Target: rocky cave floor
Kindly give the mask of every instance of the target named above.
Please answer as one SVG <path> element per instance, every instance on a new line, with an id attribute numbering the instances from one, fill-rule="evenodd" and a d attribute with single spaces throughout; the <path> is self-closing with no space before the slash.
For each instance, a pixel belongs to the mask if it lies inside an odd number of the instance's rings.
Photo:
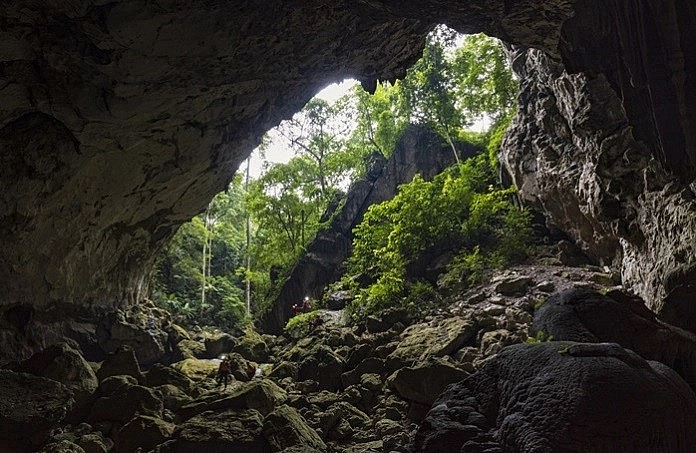
<path id="1" fill-rule="evenodd" d="M 549 338 L 531 333 L 534 311 L 553 293 L 577 286 L 608 292 L 617 282 L 605 269 L 587 265 L 575 267 L 563 265 L 550 254 L 533 259 L 533 263 L 515 266 L 496 273 L 490 280 L 452 299 L 452 303 L 411 325 L 403 311 L 392 310 L 357 327 L 345 327 L 329 321 L 301 339 L 260 335 L 252 331 L 237 337 L 218 331 L 180 332 L 184 339 L 177 344 L 181 360 L 169 365 L 156 364 L 145 371 L 141 370 L 131 347 L 121 347 L 101 363 L 86 362 L 79 353 L 65 344 L 52 347 L 2 371 L 2 437 L 23 440 L 7 442 L 2 451 L 81 452 L 286 452 L 368 452 L 447 451 L 432 440 L 432 431 L 445 430 L 444 439 L 476 440 L 467 451 L 502 451 L 502 445 L 489 437 L 490 414 L 472 409 L 457 429 L 425 420 L 427 413 L 448 385 L 461 381 L 486 366 L 504 347 L 518 343 L 542 344 Z M 216 385 L 215 376 L 221 354 L 229 354 L 233 364 L 231 383 L 224 389 Z M 430 426 L 430 434 L 418 430 L 423 424 Z"/>

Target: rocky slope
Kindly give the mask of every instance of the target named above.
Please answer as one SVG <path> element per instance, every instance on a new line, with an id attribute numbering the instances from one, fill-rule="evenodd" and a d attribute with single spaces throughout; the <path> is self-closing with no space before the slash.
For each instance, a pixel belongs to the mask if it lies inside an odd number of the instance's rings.
<path id="1" fill-rule="evenodd" d="M 247 333 L 239 338 L 220 332 L 194 332 L 176 345 L 177 361 L 169 366 L 157 364 L 143 371 L 132 348 L 120 347 L 101 363 L 88 363 L 69 345 L 56 346 L 2 369 L 0 445 L 4 451 L 78 452 L 187 452 L 191 451 L 310 452 L 346 451 L 350 452 L 465 451 L 613 451 L 650 445 L 666 451 L 686 451 L 696 441 L 692 427 L 696 420 L 696 395 L 682 377 L 694 386 L 696 336 L 660 322 L 636 299 L 617 289 L 612 275 L 597 267 L 563 267 L 554 256 L 543 256 L 533 264 L 515 267 L 493 276 L 489 282 L 452 298 L 451 303 L 421 319 L 409 319 L 405 311 L 391 310 L 351 328 L 328 322 L 300 338 Z M 232 384 L 222 389 L 214 380 L 220 353 L 232 357 Z"/>
<path id="2" fill-rule="evenodd" d="M 318 88 L 345 76 L 357 77 L 370 89 L 376 80 L 397 78 L 418 57 L 425 33 L 436 23 L 445 23 L 463 32 L 485 32 L 518 46 L 540 50 L 528 54 L 539 70 L 523 71 L 523 110 L 514 139 L 510 141 L 508 163 L 527 198 L 547 208 L 550 217 L 595 255 L 622 268 L 625 283 L 636 288 L 655 309 L 661 310 L 663 294 L 671 301 L 664 309 L 673 321 L 693 319 L 688 280 L 693 254 L 691 199 L 696 158 L 694 121 L 696 56 L 690 46 L 696 32 L 694 3 L 672 0 L 599 2 L 595 0 L 349 1 L 266 2 L 260 9 L 255 2 L 226 3 L 203 0 L 175 2 L 77 0 L 69 2 L 4 2 L 0 7 L 0 340 L 14 356 L 23 357 L 62 338 L 89 335 L 69 321 L 95 320 L 142 299 L 153 255 L 182 223 L 198 212 L 228 183 L 237 166 L 257 143 L 262 133 L 296 111 Z M 567 75 L 538 80 L 548 87 L 533 89 L 537 76 L 552 67 Z M 536 169 L 560 176 L 535 186 L 529 175 Z M 597 116 L 607 101 L 612 117 Z"/>

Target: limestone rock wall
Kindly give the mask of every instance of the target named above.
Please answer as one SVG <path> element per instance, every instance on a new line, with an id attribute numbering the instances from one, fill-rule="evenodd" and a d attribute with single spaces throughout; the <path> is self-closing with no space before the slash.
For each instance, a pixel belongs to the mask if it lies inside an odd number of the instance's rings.
<path id="1" fill-rule="evenodd" d="M 547 79 L 530 70 L 529 77 L 547 85 L 534 89 L 527 83 L 527 116 L 520 116 L 520 132 L 508 143 L 521 145 L 520 165 L 508 161 L 527 198 L 536 199 L 595 256 L 623 263 L 625 280 L 657 306 L 661 291 L 656 284 L 678 262 L 691 262 L 689 185 L 696 171 L 694 53 L 696 5 L 683 0 L 521 0 L 331 1 L 323 0 L 250 2 L 192 1 L 19 0 L 0 4 L 0 321 L 4 334 L 21 342 L 28 318 L 61 318 L 65 313 L 107 311 L 139 299 L 146 291 L 147 274 L 154 255 L 181 223 L 202 210 L 214 194 L 225 187 L 238 165 L 266 131 L 301 107 L 317 90 L 332 81 L 352 75 L 371 87 L 376 79 L 395 79 L 419 56 L 425 34 L 436 23 L 445 23 L 463 32 L 485 32 L 514 44 L 539 49 L 546 54 L 529 52 L 530 58 L 547 59 L 558 75 Z M 621 107 L 608 121 L 623 132 L 618 134 L 593 115 L 602 107 L 586 108 L 588 96 Z M 564 206 L 533 187 L 548 187 L 567 169 L 565 189 L 556 191 Z M 551 157 L 535 162 L 544 140 L 553 141 L 562 160 L 551 166 Z M 569 120 L 549 120 L 542 103 L 556 107 Z M 553 170 L 549 179 L 521 165 Z M 648 173 L 641 188 L 641 168 Z"/>
<path id="2" fill-rule="evenodd" d="M 125 299 L 137 300 L 143 292 L 153 254 L 180 224 L 201 210 L 214 194 L 225 188 L 236 168 L 266 130 L 301 107 L 316 89 L 344 75 L 393 78 L 416 57 L 428 25 L 419 21 L 389 17 L 377 12 L 364 18 L 346 4 L 269 2 L 259 9 L 251 1 L 232 4 L 200 0 L 191 2 L 94 2 L 13 2 L 2 6 L 0 110 L 0 289 L 0 305 L 25 304 L 43 308 L 56 301 L 118 305 Z"/>
<path id="3" fill-rule="evenodd" d="M 693 185 L 684 184 L 662 164 L 645 142 L 638 139 L 620 99 L 604 75 L 570 74 L 540 51 L 519 49 L 514 55 L 516 69 L 522 77 L 519 114 L 505 140 L 504 160 L 523 199 L 545 211 L 550 222 L 569 234 L 594 260 L 620 268 L 624 285 L 639 293 L 655 311 L 663 311 L 666 293 L 664 278 L 677 269 L 689 264 L 696 256 L 696 221 Z M 673 314 L 667 321 L 684 326 Z M 684 281 L 675 283 L 673 287 L 683 287 Z M 679 314 L 689 313 L 685 307 Z"/>

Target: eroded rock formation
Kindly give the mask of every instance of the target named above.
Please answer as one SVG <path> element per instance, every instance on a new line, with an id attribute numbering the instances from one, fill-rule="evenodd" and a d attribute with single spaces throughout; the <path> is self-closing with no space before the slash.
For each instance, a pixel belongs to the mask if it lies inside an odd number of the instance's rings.
<path id="1" fill-rule="evenodd" d="M 662 314 L 666 321 L 692 330 L 696 329 L 695 306 L 690 302 L 695 293 L 690 277 L 696 252 L 693 236 L 696 225 L 694 184 L 696 157 L 694 118 L 696 83 L 692 74 L 696 68 L 696 53 L 684 43 L 696 32 L 693 5 L 667 1 L 632 2 L 578 2 L 575 6 L 575 17 L 563 25 L 560 61 L 536 50 L 518 49 L 514 52 L 514 67 L 521 77 L 520 111 L 505 143 L 504 159 L 524 200 L 541 208 L 553 224 L 570 235 L 592 258 L 620 269 L 624 284 L 639 294 L 652 309 Z"/>
<path id="2" fill-rule="evenodd" d="M 20 356 L 70 335 L 94 340 L 93 318 L 139 299 L 145 294 L 148 270 L 155 253 L 183 222 L 201 210 L 214 194 L 225 187 L 237 167 L 265 131 L 293 113 L 320 87 L 348 75 L 360 79 L 368 89 L 376 79 L 398 78 L 419 55 L 424 35 L 436 23 L 446 23 L 462 32 L 485 32 L 519 46 L 537 48 L 521 57 L 524 105 L 508 147 L 507 162 L 525 198 L 545 208 L 551 220 L 578 240 L 593 257 L 622 266 L 625 280 L 659 310 L 665 293 L 660 282 L 679 265 L 689 267 L 694 253 L 691 181 L 696 167 L 694 97 L 696 6 L 681 0 L 626 1 L 570 0 L 469 1 L 431 0 L 418 2 L 309 0 L 304 2 L 227 3 L 205 0 L 148 2 L 144 0 L 105 2 L 92 0 L 37 2 L 5 2 L 0 9 L 0 320 L 3 342 Z M 688 320 L 690 291 L 688 284 L 672 279 L 677 317 Z M 68 316 L 79 323 L 60 324 Z"/>
<path id="3" fill-rule="evenodd" d="M 515 451 L 563 452 L 580 451 L 630 451 L 645 450 L 687 452 L 696 440 L 692 427 L 696 419 L 696 395 L 670 368 L 658 362 L 647 361 L 636 354 L 613 343 L 590 344 L 566 342 L 552 342 L 535 345 L 519 344 L 506 348 L 479 371 L 463 381 L 450 387 L 433 406 L 416 435 L 415 451 L 430 452 L 488 451 L 492 452 Z"/>

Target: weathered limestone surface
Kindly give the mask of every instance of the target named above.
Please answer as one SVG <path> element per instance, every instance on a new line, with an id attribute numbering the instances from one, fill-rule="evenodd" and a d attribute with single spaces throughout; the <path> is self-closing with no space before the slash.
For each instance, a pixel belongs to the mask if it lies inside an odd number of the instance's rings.
<path id="1" fill-rule="evenodd" d="M 519 114 L 504 143 L 504 161 L 525 202 L 535 205 L 545 212 L 550 222 L 570 235 L 587 254 L 598 261 L 620 269 L 624 284 L 642 297 L 653 310 L 664 314 L 667 322 L 690 329 L 696 329 L 695 308 L 687 303 L 696 292 L 690 286 L 689 268 L 696 257 L 696 225 L 694 183 L 683 183 L 660 162 L 661 158 L 646 140 L 640 140 L 636 125 L 629 121 L 624 104 L 604 74 L 571 74 L 537 50 L 519 50 L 514 52 L 515 68 L 523 78 Z M 672 307 L 667 308 L 663 299 L 672 293 Z M 664 280 L 671 275 L 670 285 L 664 285 Z"/>
<path id="2" fill-rule="evenodd" d="M 463 32 L 485 32 L 521 46 L 539 49 L 525 55 L 523 110 L 509 145 L 508 162 L 526 198 L 546 207 L 552 220 L 579 240 L 594 257 L 622 265 L 625 282 L 634 287 L 656 308 L 660 308 L 660 280 L 678 265 L 689 265 L 693 252 L 690 184 L 696 169 L 695 127 L 695 5 L 681 0 L 522 0 L 330 1 L 323 0 L 250 2 L 190 1 L 21 0 L 0 5 L 0 327 L 6 354 L 22 356 L 67 336 L 80 336 L 87 344 L 96 337 L 92 319 L 140 299 L 146 291 L 147 274 L 155 253 L 183 221 L 200 211 L 227 182 L 263 132 L 289 116 L 325 84 L 347 76 L 357 77 L 369 88 L 376 79 L 398 78 L 419 55 L 424 35 L 436 23 L 445 23 Z M 542 189 L 556 187 L 563 175 L 562 204 Z M 552 120 L 543 108 L 555 106 L 565 121 Z M 672 281 L 676 294 L 684 294 L 678 279 Z M 78 323 L 61 323 L 69 315 Z"/>
<path id="3" fill-rule="evenodd" d="M 518 344 L 505 348 L 478 371 L 463 381 L 449 387 L 434 404 L 416 433 L 413 452 L 442 452 L 479 451 L 502 452 L 512 451 L 559 452 L 586 451 L 606 452 L 615 451 L 662 451 L 689 452 L 696 439 L 693 424 L 696 420 L 696 395 L 674 371 L 659 362 L 648 361 L 614 343 L 547 342 L 536 345 Z"/>

